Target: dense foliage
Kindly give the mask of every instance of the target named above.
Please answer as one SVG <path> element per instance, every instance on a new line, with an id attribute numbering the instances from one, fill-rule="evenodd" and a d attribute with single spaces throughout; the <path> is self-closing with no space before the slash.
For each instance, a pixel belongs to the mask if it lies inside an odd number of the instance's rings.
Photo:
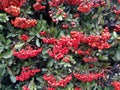
<path id="1" fill-rule="evenodd" d="M 35 0 L 0 0 L 0 90 L 120 90 L 120 0 Z"/>

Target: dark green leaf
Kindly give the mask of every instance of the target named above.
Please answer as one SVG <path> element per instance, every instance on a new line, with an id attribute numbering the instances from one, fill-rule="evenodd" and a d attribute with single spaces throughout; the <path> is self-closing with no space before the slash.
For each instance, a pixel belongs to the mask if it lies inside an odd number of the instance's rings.
<path id="1" fill-rule="evenodd" d="M 52 67 L 53 66 L 54 60 L 52 58 L 47 64 L 48 67 Z"/>
<path id="2" fill-rule="evenodd" d="M 115 61 L 120 61 L 120 50 L 118 49 L 115 54 Z"/>
<path id="3" fill-rule="evenodd" d="M 9 29 L 10 32 L 13 32 L 14 28 L 11 24 L 12 23 L 8 22 L 6 24 L 8 29 Z"/>
<path id="4" fill-rule="evenodd" d="M 0 41 L 5 42 L 5 36 L 4 38 L 3 34 L 0 34 Z"/>
<path id="5" fill-rule="evenodd" d="M 13 75 L 13 74 L 10 68 L 8 67 L 7 66 L 7 71 L 9 75 Z"/>
<path id="6" fill-rule="evenodd" d="M 32 36 L 26 41 L 29 42 L 32 40 L 34 40 L 32 39 L 36 36 Z"/>
<path id="7" fill-rule="evenodd" d="M 0 66 L 0 70 L 1 74 L 0 72 L 0 77 L 2 77 L 6 72 L 6 65 L 5 64 L 1 64 Z"/>

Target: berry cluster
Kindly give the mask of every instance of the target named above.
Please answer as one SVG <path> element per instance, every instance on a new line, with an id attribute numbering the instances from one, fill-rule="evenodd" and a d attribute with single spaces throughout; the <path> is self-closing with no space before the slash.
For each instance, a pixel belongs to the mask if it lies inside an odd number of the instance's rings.
<path id="1" fill-rule="evenodd" d="M 90 47 L 95 48 L 102 50 L 102 49 L 106 49 L 110 48 L 110 43 L 109 45 L 107 41 L 109 40 L 110 36 L 111 36 L 109 30 L 108 32 L 108 28 L 105 28 L 101 34 L 102 35 L 91 35 L 87 36 L 80 32 L 75 31 L 71 31 L 70 36 L 72 37 L 63 36 L 59 39 L 58 40 L 53 38 L 47 39 L 48 38 L 43 38 L 43 42 L 49 44 L 54 44 L 51 50 L 48 51 L 49 56 L 53 57 L 55 60 L 59 60 L 63 58 L 64 56 L 65 55 L 70 51 L 77 53 L 80 55 L 88 55 L 90 54 L 90 50 L 89 49 L 87 50 L 79 50 L 78 47 L 79 47 L 81 43 L 88 44 Z"/>
<path id="2" fill-rule="evenodd" d="M 120 32 L 120 24 L 116 24 L 118 25 L 115 25 L 114 31 L 119 32 Z"/>
<path id="3" fill-rule="evenodd" d="M 90 57 L 83 57 L 83 61 L 86 62 L 94 62 L 98 61 L 98 58 L 89 56 Z"/>
<path id="4" fill-rule="evenodd" d="M 49 16 L 51 17 L 53 22 L 56 23 L 58 22 L 58 19 L 57 18 L 53 18 L 53 14 L 54 15 L 58 12 L 51 10 L 49 12 Z"/>
<path id="5" fill-rule="evenodd" d="M 104 76 L 104 73 L 94 73 L 84 74 L 80 74 L 74 73 L 74 75 L 73 73 L 74 77 L 83 82 L 93 82 L 91 81 L 96 80 Z"/>
<path id="6" fill-rule="evenodd" d="M 59 9 L 56 8 L 55 10 L 51 10 L 49 11 L 49 15 L 52 19 L 52 21 L 56 23 L 60 20 L 61 22 L 62 19 L 57 18 L 59 14 L 62 18 L 66 19 L 68 16 L 68 14 L 64 12 L 64 9 L 62 8 L 57 8 Z M 54 16 L 56 17 L 53 17 Z M 64 25 L 64 24 L 63 23 L 63 25 Z"/>
<path id="7" fill-rule="evenodd" d="M 20 14 L 20 7 L 27 1 L 25 0 L 0 0 L 0 10 L 3 10 L 8 13 L 16 17 L 17 16 Z"/>
<path id="8" fill-rule="evenodd" d="M 4 1 L 8 1 L 10 5 L 17 6 L 15 7 L 20 7 L 27 1 L 25 0 L 6 0 Z"/>
<path id="9" fill-rule="evenodd" d="M 66 3 L 70 5 L 78 5 L 83 1 L 85 0 L 65 0 Z"/>
<path id="10" fill-rule="evenodd" d="M 120 4 L 120 0 L 117 0 L 118 4 Z"/>
<path id="11" fill-rule="evenodd" d="M 13 53 L 13 55 L 17 57 L 18 58 L 22 59 L 26 59 L 34 57 L 38 55 L 42 50 L 42 48 L 37 49 L 33 49 L 31 46 L 29 46 L 24 49 L 22 49 L 19 51 L 14 50 Z"/>
<path id="12" fill-rule="evenodd" d="M 22 88 L 22 90 L 30 90 L 25 84 Z"/>
<path id="13" fill-rule="evenodd" d="M 59 5 L 64 3 L 64 0 L 50 0 L 49 3 L 50 6 L 54 7 L 58 7 Z"/>
<path id="14" fill-rule="evenodd" d="M 115 5 L 113 6 L 112 7 L 111 13 L 112 12 L 116 14 L 116 15 L 120 15 L 120 9 L 117 9 L 117 6 Z"/>
<path id="15" fill-rule="evenodd" d="M 48 87 L 47 90 L 56 90 L 56 88 L 50 87 Z"/>
<path id="16" fill-rule="evenodd" d="M 110 83 L 113 85 L 114 89 L 115 90 L 120 90 L 120 82 L 115 81 Z"/>
<path id="17" fill-rule="evenodd" d="M 71 22 L 70 23 L 70 24 L 72 28 L 76 27 L 77 23 L 73 21 Z"/>
<path id="18" fill-rule="evenodd" d="M 106 49 L 110 48 L 110 46 L 112 45 L 108 44 L 107 40 L 108 41 L 111 35 L 109 31 L 108 32 L 108 28 L 105 28 L 102 33 L 101 35 L 96 35 L 98 36 L 92 35 L 88 36 L 88 44 L 93 48 L 98 48 L 99 50 Z"/>
<path id="19" fill-rule="evenodd" d="M 79 4 L 78 11 L 84 13 L 90 12 L 90 11 L 94 4 L 93 2 L 88 2 L 84 4 L 84 3 Z"/>
<path id="20" fill-rule="evenodd" d="M 55 0 L 51 0 L 49 3 L 50 6 L 56 7 L 60 5 L 61 4 L 66 3 L 64 4 L 75 5 L 79 5 L 79 9 L 81 5 L 82 7 L 80 10 L 84 11 L 85 10 L 86 12 L 88 8 L 89 9 L 93 7 L 106 6 L 106 4 L 104 0 L 91 0 L 90 2 L 86 0 L 87 1 L 81 0 L 58 0 L 60 1 Z M 91 7 L 91 5 L 92 5 L 92 6 Z M 82 9 L 83 9 L 84 10 L 82 10 Z"/>
<path id="21" fill-rule="evenodd" d="M 34 19 L 29 19 L 18 17 L 16 17 L 15 20 L 11 20 L 11 23 L 15 26 L 13 27 L 23 28 L 21 29 L 30 28 L 36 25 L 37 23 L 38 22 Z"/>
<path id="22" fill-rule="evenodd" d="M 70 40 L 70 39 L 66 37 L 62 37 L 58 40 L 57 41 L 54 45 L 51 51 L 50 49 L 48 52 L 49 56 L 53 57 L 55 60 L 59 60 L 63 58 L 64 56 L 65 55 L 69 52 L 70 48 L 69 49 L 70 44 L 69 46 L 70 42 L 69 44 Z"/>
<path id="23" fill-rule="evenodd" d="M 54 38 L 43 38 L 42 41 L 47 44 L 54 44 L 56 41 L 56 39 Z"/>
<path id="24" fill-rule="evenodd" d="M 97 8 L 101 6 L 106 6 L 106 4 L 104 0 L 93 0 L 92 2 L 92 0 L 88 2 L 82 2 L 79 4 L 78 11 L 84 13 L 91 12 L 89 11 L 93 8 Z"/>
<path id="25" fill-rule="evenodd" d="M 62 28 L 65 29 L 69 28 L 69 25 L 68 24 L 64 24 L 63 23 Z"/>
<path id="26" fill-rule="evenodd" d="M 85 35 L 81 32 L 73 31 L 70 32 L 71 38 L 71 42 L 69 43 L 71 43 L 73 48 L 76 49 L 79 47 L 80 43 L 87 43 L 87 39 Z"/>
<path id="27" fill-rule="evenodd" d="M 90 53 L 90 49 L 86 50 L 80 50 L 78 49 L 74 52 L 80 55 L 89 55 Z"/>
<path id="28" fill-rule="evenodd" d="M 22 34 L 20 37 L 21 40 L 25 42 L 29 39 L 29 36 L 25 35 L 27 34 Z"/>
<path id="29" fill-rule="evenodd" d="M 45 31 L 41 31 L 39 34 L 42 36 L 46 36 L 47 32 Z"/>
<path id="30" fill-rule="evenodd" d="M 94 0 L 94 2 L 92 3 L 94 3 L 93 7 L 97 8 L 101 6 L 106 6 L 106 4 L 105 0 Z"/>
<path id="31" fill-rule="evenodd" d="M 27 1 L 25 0 L 0 0 L 0 10 L 4 10 L 6 8 L 10 7 L 11 5 L 16 7 L 20 7 Z"/>
<path id="32" fill-rule="evenodd" d="M 71 81 L 72 77 L 72 75 L 70 75 L 64 78 L 65 79 L 60 79 L 58 82 L 56 79 L 53 75 L 48 75 L 44 74 L 43 78 L 46 82 L 47 80 L 47 82 L 50 86 L 57 87 L 64 87 Z"/>
<path id="33" fill-rule="evenodd" d="M 109 39 L 111 35 L 108 29 L 109 28 L 105 28 L 101 34 L 102 35 L 91 35 L 87 36 L 83 34 L 80 32 L 72 31 L 71 34 L 71 38 L 72 36 L 71 42 L 73 46 L 75 49 L 78 48 L 78 47 L 80 43 L 84 43 L 87 44 L 93 48 L 104 49 L 110 48 L 110 43 L 109 45 L 107 41 L 109 40 Z"/>
<path id="34" fill-rule="evenodd" d="M 89 68 L 94 68 L 96 66 L 93 64 L 89 64 Z"/>
<path id="35" fill-rule="evenodd" d="M 77 18 L 81 15 L 77 13 L 75 15 L 74 13 L 74 18 Z"/>
<path id="36" fill-rule="evenodd" d="M 33 6 L 33 8 L 37 11 L 38 10 L 42 10 L 46 8 L 46 7 L 41 4 L 42 2 L 42 0 L 36 0 L 36 2 Z"/>
<path id="37" fill-rule="evenodd" d="M 20 8 L 15 6 L 11 6 L 13 5 L 9 6 L 9 7 L 4 9 L 6 12 L 14 16 L 18 16 L 20 13 Z"/>
<path id="38" fill-rule="evenodd" d="M 83 90 L 79 87 L 75 87 L 74 90 Z"/>
<path id="39" fill-rule="evenodd" d="M 40 69 L 36 69 L 32 70 L 28 67 L 24 68 L 22 68 L 22 70 L 19 76 L 16 76 L 16 80 L 20 81 L 24 81 L 35 75 L 36 73 L 40 72 Z"/>
<path id="40" fill-rule="evenodd" d="M 115 10 L 113 11 L 116 15 L 120 15 L 120 10 Z"/>
<path id="41" fill-rule="evenodd" d="M 61 60 L 64 62 L 69 62 L 70 61 L 70 57 L 68 56 L 65 57 Z"/>

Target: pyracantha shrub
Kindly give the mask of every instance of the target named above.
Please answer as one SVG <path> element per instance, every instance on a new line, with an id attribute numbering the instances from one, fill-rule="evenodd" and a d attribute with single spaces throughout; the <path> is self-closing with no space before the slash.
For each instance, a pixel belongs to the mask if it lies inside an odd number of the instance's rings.
<path id="1" fill-rule="evenodd" d="M 0 90 L 120 90 L 120 0 L 0 0 Z"/>

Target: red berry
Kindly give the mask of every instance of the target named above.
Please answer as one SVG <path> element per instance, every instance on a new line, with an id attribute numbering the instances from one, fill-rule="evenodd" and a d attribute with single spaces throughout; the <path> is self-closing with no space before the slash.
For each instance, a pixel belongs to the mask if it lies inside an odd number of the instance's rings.
<path id="1" fill-rule="evenodd" d="M 23 34 L 20 36 L 21 37 L 19 38 L 25 42 L 29 39 L 29 36 L 25 35 L 27 34 Z"/>

